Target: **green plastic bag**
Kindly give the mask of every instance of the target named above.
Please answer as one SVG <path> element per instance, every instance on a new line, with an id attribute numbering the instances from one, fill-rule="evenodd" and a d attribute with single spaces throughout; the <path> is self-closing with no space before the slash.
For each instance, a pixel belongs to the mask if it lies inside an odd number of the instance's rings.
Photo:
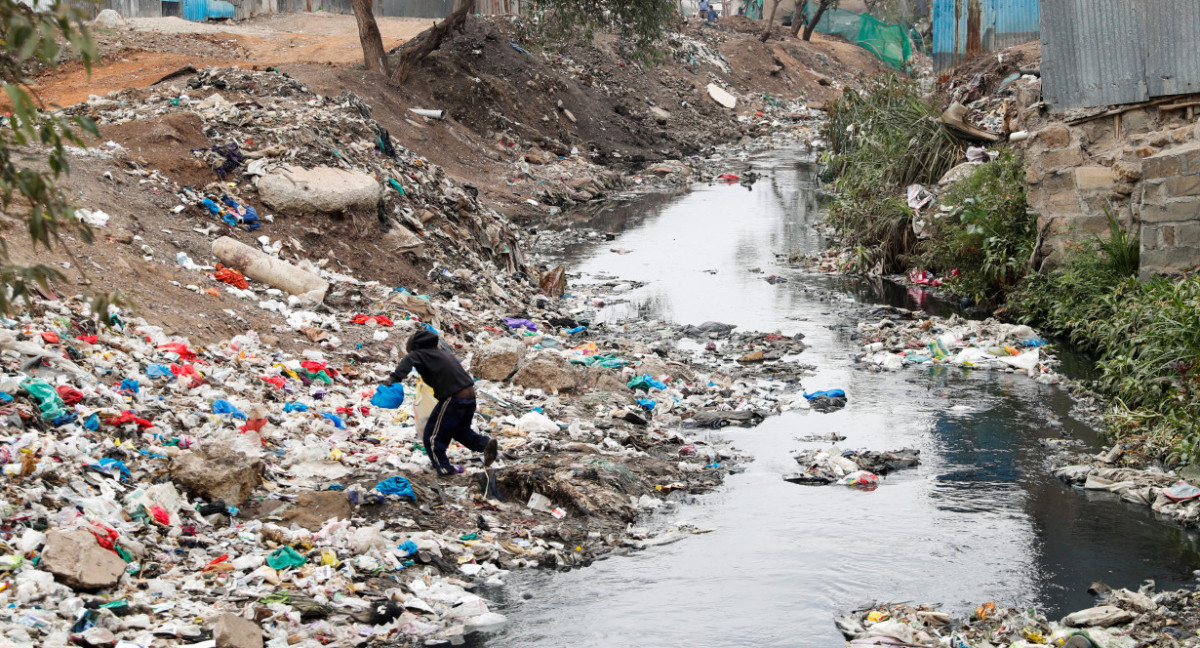
<path id="1" fill-rule="evenodd" d="M 67 414 L 65 403 L 52 386 L 40 379 L 27 379 L 21 383 L 22 388 L 38 402 L 42 417 L 45 421 L 53 421 Z"/>
<path id="2" fill-rule="evenodd" d="M 306 558 L 290 547 L 284 546 L 272 553 L 267 559 L 267 563 L 272 569 L 279 570 L 290 568 L 296 568 L 302 566 L 308 562 Z"/>

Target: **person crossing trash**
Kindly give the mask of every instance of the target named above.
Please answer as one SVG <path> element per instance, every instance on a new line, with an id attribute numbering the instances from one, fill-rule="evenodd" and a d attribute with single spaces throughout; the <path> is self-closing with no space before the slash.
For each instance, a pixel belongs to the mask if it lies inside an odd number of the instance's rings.
<path id="1" fill-rule="evenodd" d="M 389 386 L 400 382 L 414 369 L 433 391 L 437 402 L 426 422 L 423 433 L 423 442 L 436 471 L 441 475 L 463 473 L 463 466 L 451 464 L 445 452 L 451 441 L 456 441 L 470 450 L 483 453 L 484 466 L 490 466 L 497 458 L 498 446 L 495 440 L 474 431 L 471 425 L 476 409 L 476 394 L 473 380 L 452 353 L 439 347 L 439 335 L 429 330 L 423 330 L 412 334 L 406 344 L 406 354 L 384 383 Z"/>

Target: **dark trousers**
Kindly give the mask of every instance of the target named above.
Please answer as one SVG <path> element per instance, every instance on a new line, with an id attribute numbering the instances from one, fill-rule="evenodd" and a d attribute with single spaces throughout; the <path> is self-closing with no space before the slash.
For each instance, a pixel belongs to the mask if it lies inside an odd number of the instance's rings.
<path id="1" fill-rule="evenodd" d="M 491 439 L 474 431 L 471 426 L 476 407 L 476 400 L 472 398 L 452 398 L 437 402 L 425 426 L 423 441 L 435 469 L 440 474 L 452 474 L 454 471 L 445 453 L 451 441 L 456 441 L 474 452 L 483 452 Z"/>

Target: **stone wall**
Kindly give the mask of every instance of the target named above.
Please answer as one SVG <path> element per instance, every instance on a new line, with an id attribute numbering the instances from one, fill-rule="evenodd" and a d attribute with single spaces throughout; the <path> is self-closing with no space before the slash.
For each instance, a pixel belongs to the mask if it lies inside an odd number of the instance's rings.
<path id="1" fill-rule="evenodd" d="M 1182 146 L 1169 149 L 1144 159 L 1142 165 L 1144 183 L 1141 208 L 1141 272 L 1143 276 L 1193 269 L 1200 264 L 1200 140 Z"/>
<path id="2" fill-rule="evenodd" d="M 1043 120 L 1028 142 L 1026 178 L 1030 211 L 1038 215 L 1039 230 L 1046 233 L 1042 251 L 1050 264 L 1055 264 L 1072 241 L 1107 235 L 1108 225 L 1106 210 L 1112 210 L 1124 226 L 1141 231 L 1143 275 L 1180 272 L 1200 266 L 1200 154 L 1200 125 L 1186 109 L 1161 110 L 1154 105 L 1071 124 Z M 1172 102 L 1184 102 L 1189 98 L 1177 96 Z"/>

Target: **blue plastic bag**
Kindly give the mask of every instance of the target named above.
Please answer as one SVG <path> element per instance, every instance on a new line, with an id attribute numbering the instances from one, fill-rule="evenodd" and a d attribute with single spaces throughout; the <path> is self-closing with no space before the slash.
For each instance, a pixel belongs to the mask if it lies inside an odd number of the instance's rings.
<path id="1" fill-rule="evenodd" d="M 372 405 L 385 409 L 398 409 L 403 402 L 405 395 L 403 385 L 399 383 L 395 383 L 391 385 L 380 385 L 376 390 L 370 401 Z"/>
<path id="2" fill-rule="evenodd" d="M 325 418 L 333 422 L 337 429 L 345 429 L 345 425 L 343 419 L 336 415 L 330 413 L 326 413 L 322 412 L 321 415 Z"/>
<path id="3" fill-rule="evenodd" d="M 123 379 L 119 387 L 119 391 L 129 391 L 135 394 L 139 393 L 140 389 L 140 385 L 138 381 L 134 379 Z"/>
<path id="4" fill-rule="evenodd" d="M 283 411 L 289 413 L 298 411 L 301 412 L 307 412 L 309 409 L 305 403 L 297 401 L 285 403 Z"/>
<path id="5" fill-rule="evenodd" d="M 834 398 L 846 398 L 846 393 L 841 389 L 833 389 L 829 390 L 819 391 L 811 393 L 806 393 L 803 394 L 805 398 L 811 401 L 821 397 Z"/>
<path id="6" fill-rule="evenodd" d="M 145 374 L 150 378 L 172 378 L 173 376 L 169 366 L 161 364 L 151 364 L 146 367 Z"/>
<path id="7" fill-rule="evenodd" d="M 231 415 L 235 418 L 246 420 L 247 416 L 231 403 L 223 399 L 218 399 L 213 402 L 213 412 L 217 414 L 227 414 Z"/>
<path id="8" fill-rule="evenodd" d="M 396 495 L 402 498 L 407 498 L 415 502 L 416 498 L 411 483 L 405 478 L 400 476 L 394 476 L 380 482 L 375 486 L 375 490 L 385 495 Z"/>
<path id="9" fill-rule="evenodd" d="M 406 556 L 410 556 L 416 553 L 419 549 L 417 545 L 411 540 L 406 540 L 405 542 L 398 546 L 398 549 L 406 554 Z"/>
<path id="10" fill-rule="evenodd" d="M 642 398 L 643 399 L 636 399 L 636 402 L 647 411 L 652 411 L 656 408 L 656 404 L 655 400 Z"/>

